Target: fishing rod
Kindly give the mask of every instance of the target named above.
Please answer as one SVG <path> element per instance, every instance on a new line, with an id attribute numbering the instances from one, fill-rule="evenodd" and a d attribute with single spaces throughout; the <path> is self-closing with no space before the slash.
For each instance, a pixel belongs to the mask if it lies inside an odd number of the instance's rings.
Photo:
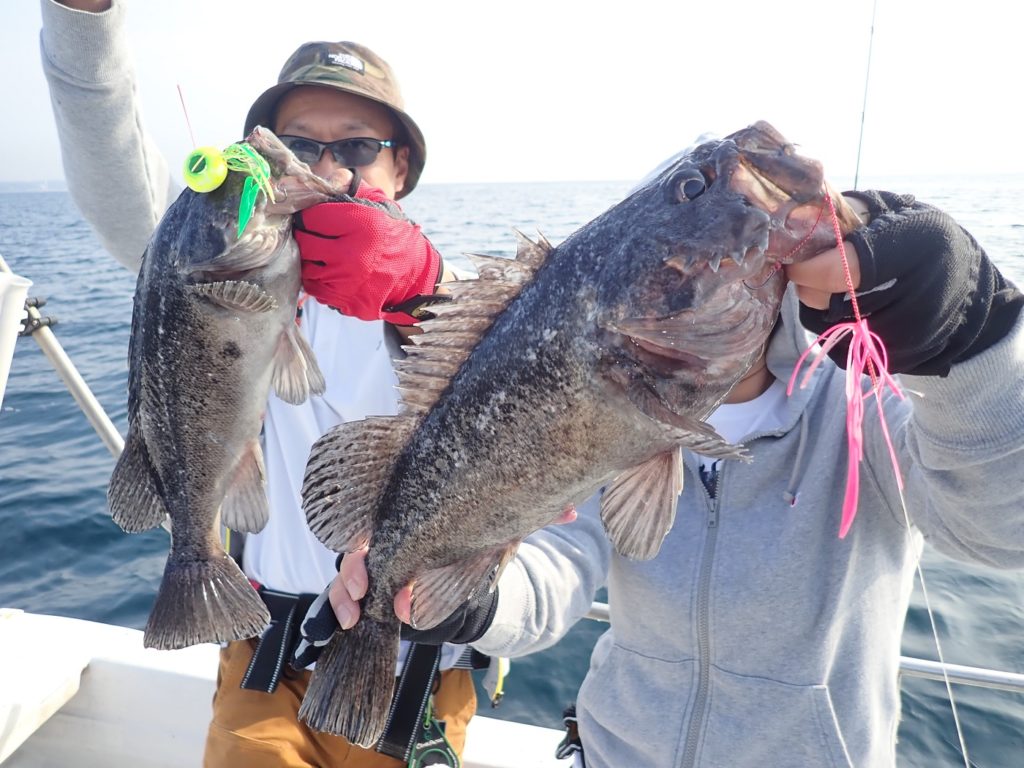
<path id="1" fill-rule="evenodd" d="M 866 116 L 866 109 L 869 86 L 870 72 L 872 54 L 876 9 L 877 11 L 877 0 L 874 0 L 870 27 L 868 51 L 862 107 L 862 113 L 859 134 L 855 170 L 855 174 L 853 188 L 858 189 L 859 171 L 862 148 L 864 128 Z"/>

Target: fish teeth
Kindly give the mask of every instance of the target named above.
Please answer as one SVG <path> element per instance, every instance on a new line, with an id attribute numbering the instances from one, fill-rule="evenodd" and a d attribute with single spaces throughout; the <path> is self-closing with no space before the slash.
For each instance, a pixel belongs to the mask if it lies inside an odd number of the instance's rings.
<path id="1" fill-rule="evenodd" d="M 718 273 L 722 259 L 723 258 L 721 254 L 716 253 L 709 258 L 708 263 L 713 273 Z"/>

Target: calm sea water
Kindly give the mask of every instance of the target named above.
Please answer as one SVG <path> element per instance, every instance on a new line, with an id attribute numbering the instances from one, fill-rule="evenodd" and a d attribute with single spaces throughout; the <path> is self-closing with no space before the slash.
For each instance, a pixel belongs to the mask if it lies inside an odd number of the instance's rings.
<path id="1" fill-rule="evenodd" d="M 142 628 L 161 576 L 168 541 L 162 530 L 131 536 L 121 533 L 105 513 L 105 487 L 114 462 L 35 343 L 23 338 L 18 344 L 0 423 L 0 605 Z M 65 193 L 0 194 L 0 253 L 17 272 L 36 282 L 29 294 L 49 297 L 44 312 L 60 319 L 54 332 L 122 434 L 126 429 L 126 359 L 134 279 L 106 254 Z M 405 206 L 449 259 L 466 252 L 510 255 L 514 251 L 513 226 L 533 236 L 539 230 L 555 244 L 624 195 L 629 183 L 488 184 L 424 186 Z M 956 563 L 928 551 L 923 565 L 947 661 L 1024 673 L 1024 573 L 1002 572 Z M 970 229 L 1008 276 L 1024 286 L 1024 177 L 980 178 L 869 179 L 860 184 L 910 192 L 951 212 Z M 604 626 L 584 621 L 553 649 L 513 663 L 504 703 L 489 715 L 558 728 L 562 708 L 571 701 L 586 671 L 591 648 Z M 955 692 L 973 763 L 984 768 L 1024 765 L 1024 695 L 959 687 Z M 940 682 L 905 680 L 904 716 L 899 745 L 902 766 L 962 766 L 944 685 Z M 906 622 L 904 654 L 935 659 L 934 645 L 918 587 Z"/>

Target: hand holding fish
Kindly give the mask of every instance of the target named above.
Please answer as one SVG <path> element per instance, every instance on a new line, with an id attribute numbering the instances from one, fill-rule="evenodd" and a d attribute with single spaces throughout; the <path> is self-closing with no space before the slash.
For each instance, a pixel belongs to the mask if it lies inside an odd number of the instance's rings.
<path id="1" fill-rule="evenodd" d="M 266 211 L 271 214 L 284 212 L 289 213 L 308 208 L 323 202 L 322 196 L 318 195 L 318 188 L 323 181 L 312 183 L 309 178 L 298 175 L 292 175 L 275 180 L 273 184 L 275 200 L 267 203 Z M 357 175 L 347 168 L 336 168 L 325 180 L 332 188 L 351 192 L 354 186 L 358 186 L 359 180 Z"/>
<path id="2" fill-rule="evenodd" d="M 410 583 L 404 587 L 395 595 L 394 602 L 395 613 L 404 625 L 409 625 L 411 621 L 411 604 L 415 583 Z M 550 525 L 561 525 L 573 522 L 577 516 L 577 512 L 574 506 L 568 506 L 563 511 Z M 362 557 L 358 561 L 358 566 L 363 569 L 362 579 L 365 584 L 365 549 Z M 487 624 L 489 624 L 496 606 L 496 598 L 490 608 L 490 613 Z M 422 643 L 424 641 L 415 637 L 407 637 L 403 634 L 406 639 L 412 639 Z M 437 628 L 422 633 L 429 635 L 434 633 Z M 450 621 L 442 622 L 441 628 L 447 626 Z M 451 642 L 459 642 L 453 638 L 445 640 Z M 464 608 L 455 613 L 464 612 Z M 352 571 L 357 570 L 354 564 Z M 482 636 L 482 630 L 477 637 Z M 461 642 L 471 642 L 469 639 Z M 365 586 L 362 593 L 365 594 Z"/>
<path id="3" fill-rule="evenodd" d="M 795 285 L 800 302 L 805 306 L 820 310 L 826 310 L 834 294 L 842 294 L 848 290 L 844 256 L 848 266 L 850 278 L 854 289 L 860 286 L 860 265 L 856 250 L 852 247 L 846 247 L 841 250 L 837 245 L 804 261 L 794 263 L 783 266 L 787 277 Z"/>
<path id="4" fill-rule="evenodd" d="M 861 312 L 887 347 L 890 373 L 946 376 L 952 365 L 977 355 L 1003 338 L 1018 316 L 1024 299 L 1018 290 L 1005 280 L 973 238 L 946 214 L 907 195 L 870 191 L 846 193 L 862 203 L 872 219 L 869 224 L 848 234 L 845 252 Z M 797 285 L 801 303 L 801 321 L 809 330 L 820 333 L 837 323 L 854 318 L 839 249 L 835 247 L 807 261 L 785 267 L 788 278 Z M 828 353 L 836 363 L 845 369 L 848 343 L 840 342 Z"/>
<path id="5" fill-rule="evenodd" d="M 442 257 L 421 231 L 419 226 L 408 219 L 399 206 L 379 190 L 361 182 L 355 195 L 313 206 L 296 215 L 294 236 L 301 254 L 303 287 L 311 296 L 345 314 L 365 320 L 384 319 L 399 325 L 413 325 L 420 319 L 415 313 L 433 294 L 443 270 Z"/>
<path id="6" fill-rule="evenodd" d="M 368 582 L 367 572 L 365 563 L 368 547 L 364 547 L 345 555 L 340 565 L 338 577 L 331 583 L 329 599 L 342 629 L 349 629 L 358 621 L 360 613 L 359 602 L 367 594 Z M 414 585 L 410 582 L 395 595 L 394 604 L 396 616 L 406 625 L 410 625 L 411 611 L 411 601 Z M 569 506 L 550 524 L 555 525 L 569 524 L 576 519 L 577 512 L 574 506 Z"/>
<path id="7" fill-rule="evenodd" d="M 303 640 L 298 647 L 291 662 L 293 667 L 302 669 L 315 662 L 326 643 L 338 629 L 347 630 L 354 626 L 360 617 L 360 601 L 366 596 L 368 589 L 368 577 L 366 565 L 367 545 L 344 555 L 339 564 L 339 574 L 308 610 L 300 628 Z M 414 584 L 410 583 L 401 589 L 394 597 L 395 613 L 403 624 L 401 638 L 431 645 L 448 642 L 469 643 L 481 637 L 491 623 L 497 606 L 497 587 L 487 593 L 476 594 L 439 625 L 427 630 L 415 630 L 410 626 L 411 602 Z M 569 505 L 551 524 L 556 525 L 571 523 L 578 517 L 575 507 Z"/>

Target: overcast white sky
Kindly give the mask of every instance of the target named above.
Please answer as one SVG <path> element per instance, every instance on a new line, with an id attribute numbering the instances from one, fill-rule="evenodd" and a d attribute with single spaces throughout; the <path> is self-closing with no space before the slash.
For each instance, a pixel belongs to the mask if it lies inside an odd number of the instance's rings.
<path id="1" fill-rule="evenodd" d="M 679 0 L 462 2 L 441 0 L 287 0 L 272 14 L 257 10 L 271 3 L 229 0 L 132 0 L 128 18 L 145 123 L 175 167 L 191 146 L 175 85 L 182 85 L 198 143 L 224 146 L 237 139 L 250 102 L 276 79 L 281 64 L 300 43 L 312 39 L 353 39 L 373 48 L 396 68 L 410 112 L 426 133 L 429 153 L 424 182 L 635 179 L 706 130 L 725 134 L 761 118 L 770 121 L 809 155 L 822 160 L 829 176 L 853 176 L 866 73 L 873 0 L 733 0 Z M 1024 172 L 1020 143 L 1024 65 L 1021 32 L 1024 9 L 1005 0 L 878 0 L 861 165 L 861 178 L 882 174 Z M 0 181 L 62 179 L 61 159 L 38 51 L 39 0 L 0 0 L 0 79 L 4 112 Z"/>

